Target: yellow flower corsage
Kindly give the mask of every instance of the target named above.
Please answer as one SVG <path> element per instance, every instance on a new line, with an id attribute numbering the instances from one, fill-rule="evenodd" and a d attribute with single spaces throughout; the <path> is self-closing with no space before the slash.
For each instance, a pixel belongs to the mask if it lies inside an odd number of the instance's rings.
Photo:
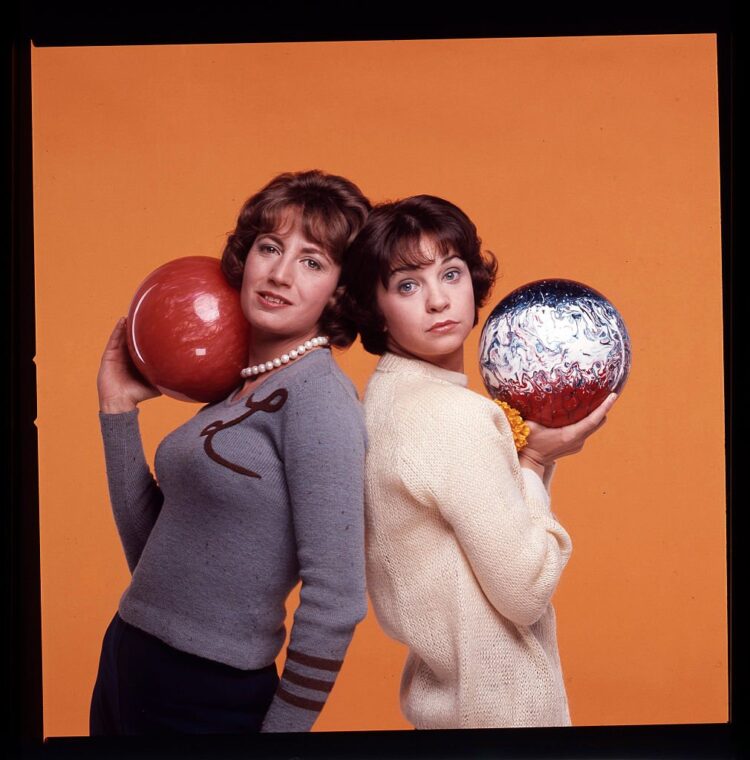
<path id="1" fill-rule="evenodd" d="M 516 449 L 519 451 L 527 444 L 527 439 L 530 433 L 530 429 L 525 423 L 518 410 L 512 407 L 508 403 L 495 398 L 493 402 L 503 409 L 510 424 Z"/>

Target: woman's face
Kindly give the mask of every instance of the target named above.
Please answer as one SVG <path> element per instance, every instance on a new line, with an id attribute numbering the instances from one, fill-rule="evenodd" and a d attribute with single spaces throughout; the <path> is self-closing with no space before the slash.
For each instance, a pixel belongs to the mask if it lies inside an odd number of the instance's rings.
<path id="1" fill-rule="evenodd" d="M 254 335 L 262 339 L 301 342 L 317 334 L 320 317 L 336 289 L 341 268 L 324 248 L 306 238 L 303 234 L 299 212 L 291 208 L 281 221 L 280 227 L 276 231 L 258 235 L 248 253 L 243 273 L 241 292 L 241 303 L 244 315 L 254 329 Z"/>
<path id="2" fill-rule="evenodd" d="M 456 371 L 463 371 L 463 343 L 473 327 L 475 312 L 474 292 L 467 263 L 453 252 L 443 255 L 428 238 L 422 237 L 419 248 L 429 263 L 419 266 L 402 268 L 392 273 L 386 287 L 378 282 L 377 303 L 386 321 L 389 349 Z"/>

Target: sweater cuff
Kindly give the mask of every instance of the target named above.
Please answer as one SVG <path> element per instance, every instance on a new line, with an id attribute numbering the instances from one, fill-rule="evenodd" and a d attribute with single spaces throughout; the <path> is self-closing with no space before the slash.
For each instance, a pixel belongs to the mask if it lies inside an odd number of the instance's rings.
<path id="1" fill-rule="evenodd" d="M 273 700 L 263 722 L 261 732 L 294 732 L 309 731 L 323 708 L 341 667 L 342 661 L 309 656 L 288 647 L 287 652 L 287 661 Z"/>
<path id="2" fill-rule="evenodd" d="M 267 733 L 309 732 L 318 715 L 318 711 L 311 711 L 304 708 L 295 706 L 290 704 L 277 695 L 273 699 L 262 725 L 261 732 Z"/>
<path id="3" fill-rule="evenodd" d="M 98 412 L 101 429 L 103 434 L 117 434 L 124 430 L 128 430 L 137 424 L 139 413 L 138 407 L 136 409 L 126 412 L 112 413 Z"/>
<path id="4" fill-rule="evenodd" d="M 550 498 L 545 486 L 545 482 L 534 471 L 529 468 L 521 468 L 526 490 L 527 501 L 532 517 L 540 518 L 545 517 L 550 515 Z"/>
<path id="5" fill-rule="evenodd" d="M 108 466 L 121 461 L 122 457 L 136 445 L 140 446 L 139 414 L 137 409 L 131 411 L 119 413 L 109 413 L 99 412 L 100 429 L 105 447 L 105 456 Z M 137 444 L 132 443 L 137 440 Z"/>

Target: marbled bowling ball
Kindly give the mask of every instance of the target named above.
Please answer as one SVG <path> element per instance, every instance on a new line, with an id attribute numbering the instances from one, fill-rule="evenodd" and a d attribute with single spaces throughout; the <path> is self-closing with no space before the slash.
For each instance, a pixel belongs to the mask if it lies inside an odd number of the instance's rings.
<path id="1" fill-rule="evenodd" d="M 250 328 L 241 310 L 239 292 L 229 284 L 222 273 L 219 259 L 203 256 L 177 258 L 159 267 L 146 277 L 135 293 L 128 312 L 126 335 L 130 354 L 137 369 L 153 385 L 166 395 L 185 401 L 212 402 L 224 398 L 241 383 L 240 373 L 247 361 Z"/>
<path id="2" fill-rule="evenodd" d="M 613 391 L 619 391 L 626 381 L 631 365 L 630 339 L 622 318 L 613 305 L 597 291 L 578 282 L 562 279 L 549 279 L 532 282 L 516 289 L 497 304 L 484 325 L 480 340 L 480 370 L 488 393 L 517 409 L 523 417 L 549 427 L 559 427 L 576 422 L 590 413 Z"/>

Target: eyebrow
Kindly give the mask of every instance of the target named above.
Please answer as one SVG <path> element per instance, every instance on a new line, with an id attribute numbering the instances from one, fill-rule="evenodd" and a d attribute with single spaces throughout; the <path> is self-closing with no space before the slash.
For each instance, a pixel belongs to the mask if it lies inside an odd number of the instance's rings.
<path id="1" fill-rule="evenodd" d="M 333 260 L 326 250 L 321 247 L 309 246 L 305 246 L 301 249 L 303 253 L 314 254 L 319 254 L 332 261 Z M 258 239 L 269 238 L 276 243 L 283 247 L 284 243 L 283 239 L 273 232 L 268 232 L 259 234 Z"/>
<path id="2" fill-rule="evenodd" d="M 423 264 L 409 265 L 405 265 L 391 270 L 389 278 L 398 273 L 414 271 L 425 267 L 434 262 L 434 259 Z M 443 258 L 441 265 L 455 258 L 461 259 L 461 257 L 457 254 L 448 255 L 442 254 Z"/>

